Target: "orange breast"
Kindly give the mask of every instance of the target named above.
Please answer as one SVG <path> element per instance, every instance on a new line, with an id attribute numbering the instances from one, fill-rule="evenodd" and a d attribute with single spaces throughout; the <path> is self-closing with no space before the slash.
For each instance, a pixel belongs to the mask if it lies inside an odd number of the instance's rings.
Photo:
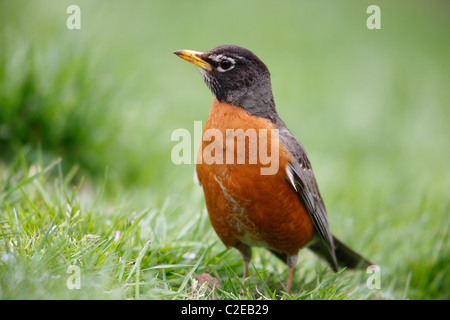
<path id="1" fill-rule="evenodd" d="M 217 234 L 227 247 L 236 246 L 241 242 L 250 246 L 261 246 L 292 255 L 312 239 L 314 232 L 313 223 L 292 186 L 287 182 L 286 166 L 288 162 L 293 160 L 292 156 L 277 138 L 274 125 L 268 120 L 253 116 L 238 107 L 219 102 L 214 99 L 210 114 L 204 128 L 202 143 L 197 156 L 196 172 L 203 187 L 207 209 L 211 223 Z"/>

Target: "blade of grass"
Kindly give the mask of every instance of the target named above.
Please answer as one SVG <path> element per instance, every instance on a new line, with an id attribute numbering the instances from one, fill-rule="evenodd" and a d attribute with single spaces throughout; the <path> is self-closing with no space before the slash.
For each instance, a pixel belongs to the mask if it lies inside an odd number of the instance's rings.
<path id="1" fill-rule="evenodd" d="M 183 291 L 187 283 L 191 278 L 193 274 L 197 269 L 204 257 L 209 248 L 207 248 L 202 254 L 194 266 L 188 273 L 185 277 L 182 283 L 177 292 L 180 293 Z"/>
<path id="2" fill-rule="evenodd" d="M 140 252 L 137 258 L 135 263 L 130 271 L 130 272 L 125 282 L 127 282 L 130 280 L 134 273 L 138 265 L 140 265 L 142 259 L 147 251 L 149 247 L 152 242 L 152 240 L 148 240 L 150 241 L 147 241 L 143 248 Z"/>
<path id="3" fill-rule="evenodd" d="M 47 167 L 21 182 L 15 187 L 9 190 L 2 194 L 0 194 L 0 200 L 17 190 L 37 179 L 46 173 L 63 160 L 61 159 L 63 158 L 58 158 L 58 159 L 54 161 L 49 165 Z"/>

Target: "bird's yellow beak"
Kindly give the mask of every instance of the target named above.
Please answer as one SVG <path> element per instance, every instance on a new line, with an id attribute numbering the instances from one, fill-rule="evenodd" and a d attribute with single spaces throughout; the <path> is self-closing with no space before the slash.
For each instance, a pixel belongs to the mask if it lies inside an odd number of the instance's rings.
<path id="1" fill-rule="evenodd" d="M 207 62 L 200 58 L 203 52 L 199 52 L 190 50 L 177 50 L 173 52 L 175 54 L 181 58 L 198 66 L 199 67 L 208 71 L 212 71 L 212 66 Z"/>

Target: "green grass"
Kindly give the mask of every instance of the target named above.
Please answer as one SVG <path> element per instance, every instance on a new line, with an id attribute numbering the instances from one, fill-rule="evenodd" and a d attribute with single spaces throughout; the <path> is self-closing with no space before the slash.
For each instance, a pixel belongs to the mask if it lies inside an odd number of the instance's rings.
<path id="1" fill-rule="evenodd" d="M 226 5 L 201 0 L 195 7 L 186 2 L 135 1 L 132 6 L 118 1 L 76 1 L 82 12 L 82 30 L 70 31 L 66 28 L 66 8 L 74 1 L 0 1 L 0 299 L 416 299 L 449 299 L 450 283 L 449 195 L 450 131 L 450 66 L 449 9 L 446 1 L 427 3 L 404 1 L 379 1 L 382 12 L 382 30 L 369 31 L 365 26 L 367 2 L 298 1 L 294 2 L 229 1 Z M 201 189 L 192 182 L 193 165 L 175 166 L 170 159 L 172 131 L 180 127 L 193 131 L 193 120 L 206 120 L 212 97 L 195 68 L 171 54 L 174 49 L 205 50 L 224 43 L 239 44 L 254 50 L 270 68 L 278 112 L 307 149 L 327 207 L 333 234 L 381 266 L 381 290 L 369 290 L 365 284 L 370 275 L 362 271 L 344 271 L 336 274 L 307 250 L 301 251 L 291 294 L 284 293 L 287 268 L 265 250 L 255 249 L 249 279 L 242 284 L 243 261 L 237 250 L 226 250 L 209 223 Z M 222 287 L 212 292 L 199 284 L 195 275 L 207 273 L 219 280 Z M 81 289 L 68 289 L 69 266 L 80 267 Z"/>
<path id="2" fill-rule="evenodd" d="M 112 205 L 103 202 L 102 190 L 86 196 L 84 186 L 68 188 L 70 181 L 63 177 L 61 161 L 57 160 L 45 168 L 35 165 L 31 167 L 18 163 L 2 170 L 1 182 L 4 187 L 0 194 L 3 203 L 1 227 L 1 293 L 3 299 L 27 298 L 66 299 L 100 299 L 149 298 L 188 299 L 217 297 L 227 299 L 284 298 L 282 282 L 283 272 L 279 262 L 272 261 L 279 270 L 263 268 L 263 261 L 270 260 L 268 255 L 257 256 L 254 263 L 256 269 L 245 287 L 237 273 L 241 272 L 242 266 L 237 252 L 224 250 L 215 237 L 208 222 L 206 212 L 197 211 L 198 219 L 193 220 L 182 216 L 181 208 L 168 200 L 159 208 L 151 207 L 140 210 L 131 206 L 122 198 L 121 203 Z M 310 278 L 292 298 L 348 298 L 354 290 L 355 280 L 343 274 L 334 275 L 323 267 L 310 265 Z M 209 272 L 223 281 L 222 288 L 213 294 L 197 283 L 194 275 Z M 79 289 L 71 289 L 67 284 L 72 274 L 68 269 L 70 265 L 80 267 L 81 284 Z M 196 202 L 201 209 L 200 200 L 197 196 Z"/>

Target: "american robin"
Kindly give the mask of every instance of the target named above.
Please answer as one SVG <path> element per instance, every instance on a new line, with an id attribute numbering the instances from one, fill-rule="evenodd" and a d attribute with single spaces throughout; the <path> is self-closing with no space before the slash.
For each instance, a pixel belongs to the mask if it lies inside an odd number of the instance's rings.
<path id="1" fill-rule="evenodd" d="M 196 175 L 203 188 L 207 210 L 212 226 L 219 237 L 228 248 L 233 247 L 241 252 L 245 264 L 243 277 L 245 281 L 252 252 L 251 247 L 265 247 L 288 265 L 289 269 L 286 290 L 290 291 L 299 249 L 306 246 L 327 261 L 336 272 L 343 267 L 354 268 L 373 264 L 333 236 L 329 227 L 327 213 L 314 176 L 310 162 L 303 147 L 287 127 L 276 111 L 268 68 L 253 52 L 239 46 L 224 45 L 204 52 L 177 50 L 175 54 L 197 66 L 214 97 L 210 113 L 204 128 L 201 145 L 197 154 Z M 271 164 L 264 160 L 257 148 L 271 151 Z"/>

